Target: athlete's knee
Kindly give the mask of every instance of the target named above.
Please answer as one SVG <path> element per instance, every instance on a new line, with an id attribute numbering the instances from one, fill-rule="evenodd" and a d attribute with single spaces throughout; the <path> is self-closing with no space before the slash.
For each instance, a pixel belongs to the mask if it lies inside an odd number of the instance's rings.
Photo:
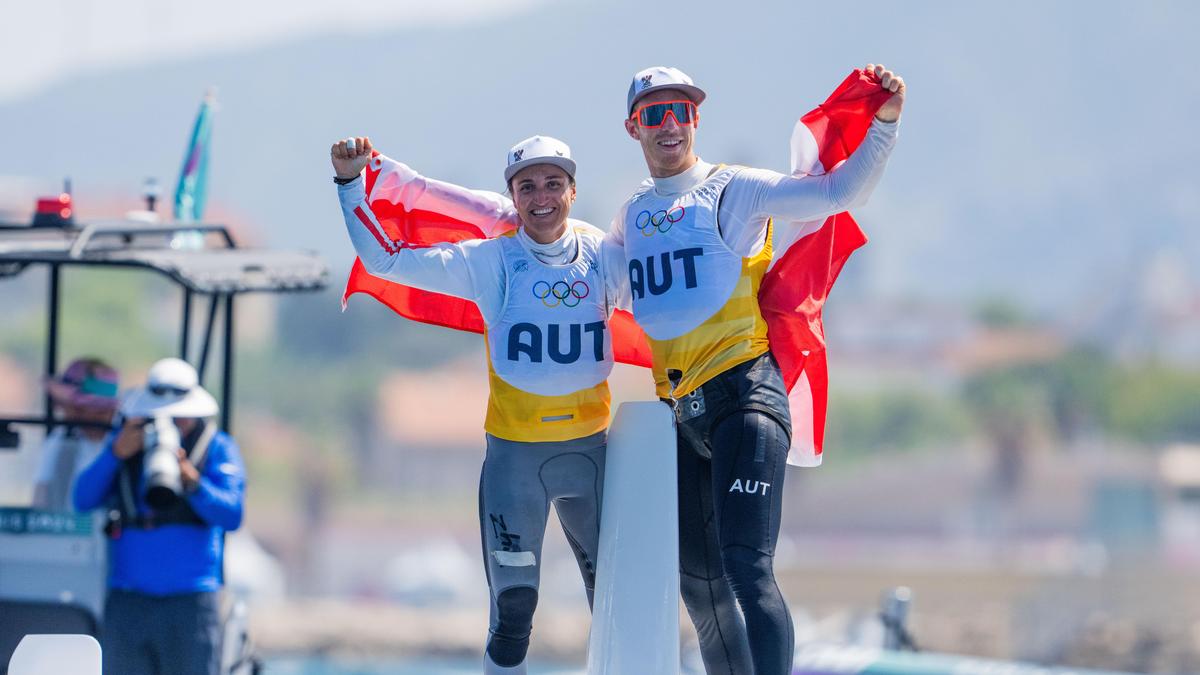
<path id="1" fill-rule="evenodd" d="M 756 601 L 765 597 L 773 598 L 779 593 L 773 570 L 773 558 L 759 551 L 743 546 L 727 546 L 722 551 L 722 559 L 725 569 L 725 574 L 734 593 L 742 603 Z"/>
<path id="2" fill-rule="evenodd" d="M 737 603 L 726 579 L 722 576 L 711 578 L 682 574 L 680 588 L 688 614 L 695 628 L 706 673 L 727 675 L 752 672 L 747 638 Z"/>
<path id="3" fill-rule="evenodd" d="M 726 578 L 720 576 L 710 579 L 685 574 L 680 576 L 680 593 L 689 616 L 699 631 L 704 627 L 718 624 L 727 613 L 736 611 L 736 603 Z"/>
<path id="4" fill-rule="evenodd" d="M 532 624 L 532 619 L 538 598 L 537 589 L 530 587 L 517 587 L 504 590 L 496 599 L 497 613 L 495 624 L 491 629 L 491 636 L 487 649 L 488 656 L 495 664 L 504 667 L 513 667 L 524 661 L 528 647 Z"/>
<path id="5" fill-rule="evenodd" d="M 680 593 L 685 605 L 691 613 L 693 607 L 702 609 L 712 606 L 712 593 L 710 581 L 682 573 L 680 577 Z"/>

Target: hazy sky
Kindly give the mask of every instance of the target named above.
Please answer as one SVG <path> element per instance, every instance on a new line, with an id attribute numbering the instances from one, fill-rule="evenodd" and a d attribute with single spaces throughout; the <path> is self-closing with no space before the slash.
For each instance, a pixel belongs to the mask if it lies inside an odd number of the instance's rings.
<path id="1" fill-rule="evenodd" d="M 1189 76 L 1189 27 L 1200 21 L 1198 3 L 1117 1 L 1095 3 L 1019 0 L 1003 3 L 862 1 L 853 8 L 815 0 L 740 0 L 732 12 L 728 0 L 648 5 L 642 0 L 359 0 L 350 12 L 313 0 L 35 0 L 0 0 L 0 128 L 8 131 L 0 158 L 0 207 L 23 219 L 36 194 L 48 194 L 70 175 L 82 215 L 112 214 L 106 204 L 135 204 L 147 175 L 173 186 L 199 99 L 210 84 L 220 88 L 210 187 L 210 217 L 246 222 L 268 243 L 319 249 L 338 265 L 353 259 L 329 177 L 328 150 L 332 138 L 368 133 L 382 150 L 431 176 L 497 190 L 503 153 L 515 140 L 540 132 L 566 139 L 581 162 L 582 198 L 572 215 L 605 227 L 619 204 L 646 174 L 640 153 L 620 125 L 628 76 L 651 63 L 681 66 L 708 89 L 699 150 L 706 159 L 785 169 L 791 126 L 856 65 L 882 58 L 912 84 L 899 146 L 871 203 L 854 212 L 873 240 L 847 269 L 872 293 L 1014 297 L 1043 306 L 1071 307 L 1140 274 L 1145 259 L 1161 250 L 1200 260 L 1196 161 L 1200 139 L 1189 131 L 1200 96 Z"/>
<path id="2" fill-rule="evenodd" d="M 0 9 L 0 64 L 0 102 L 40 90 L 71 74 L 133 63 L 192 57 L 204 53 L 247 48 L 314 34 L 378 32 L 400 27 L 480 21 L 522 11 L 546 0 L 355 0 L 352 16 L 343 5 L 323 0 L 43 0 L 25 2 L 6 1 Z"/>

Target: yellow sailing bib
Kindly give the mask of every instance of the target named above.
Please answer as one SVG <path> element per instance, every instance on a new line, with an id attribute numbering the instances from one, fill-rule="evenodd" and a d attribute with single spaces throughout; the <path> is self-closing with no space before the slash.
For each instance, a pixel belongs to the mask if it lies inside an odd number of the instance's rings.
<path id="1" fill-rule="evenodd" d="M 649 337 L 657 392 L 661 396 L 682 397 L 723 371 L 768 352 L 767 327 L 758 305 L 758 292 L 772 254 L 769 222 L 765 247 L 753 257 L 743 258 L 729 247 L 720 234 L 717 217 L 721 193 L 740 168 L 723 166 L 690 192 L 668 197 L 658 196 L 650 185 L 632 197 L 625 213 L 625 243 L 634 315 Z"/>
<path id="2" fill-rule="evenodd" d="M 505 304 L 498 318 L 487 329 L 490 395 L 484 430 L 505 440 L 532 442 L 569 440 L 594 434 L 608 427 L 610 396 L 607 381 L 613 362 L 603 278 L 600 271 L 600 246 L 603 234 L 594 228 L 576 227 L 580 251 L 575 261 L 566 265 L 546 265 L 529 253 L 513 235 L 499 239 L 505 272 Z"/>

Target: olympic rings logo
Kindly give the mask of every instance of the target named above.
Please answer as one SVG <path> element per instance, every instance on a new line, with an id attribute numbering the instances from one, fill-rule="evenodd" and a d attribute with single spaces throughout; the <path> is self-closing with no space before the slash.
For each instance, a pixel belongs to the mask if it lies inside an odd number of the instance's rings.
<path id="1" fill-rule="evenodd" d="M 574 307 L 579 305 L 582 300 L 590 295 L 590 289 L 584 280 L 578 280 L 572 283 L 564 281 L 558 281 L 552 284 L 545 281 L 537 281 L 532 288 L 532 292 L 535 298 L 540 299 L 546 307 L 553 308 L 562 305 L 566 307 Z"/>
<path id="2" fill-rule="evenodd" d="M 641 211 L 635 219 L 635 224 L 644 236 L 652 236 L 655 231 L 664 233 L 670 230 L 674 223 L 682 219 L 686 212 L 684 207 L 677 205 L 668 210 L 662 210 L 652 213 L 647 210 Z"/>

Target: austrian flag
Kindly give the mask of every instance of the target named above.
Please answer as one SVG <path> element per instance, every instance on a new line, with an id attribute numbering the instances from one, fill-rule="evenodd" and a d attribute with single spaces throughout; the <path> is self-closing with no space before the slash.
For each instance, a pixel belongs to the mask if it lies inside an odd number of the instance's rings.
<path id="1" fill-rule="evenodd" d="M 816 222 L 782 224 L 773 228 L 775 257 L 765 275 L 759 294 L 760 308 L 767 323 L 771 350 L 780 364 L 789 394 L 793 424 L 790 465 L 815 466 L 821 464 L 828 395 L 828 373 L 821 313 L 827 296 L 849 256 L 868 241 L 865 235 L 847 211 Z M 855 69 L 822 104 L 799 119 L 794 128 L 791 143 L 791 172 L 795 176 L 821 175 L 846 160 L 863 141 L 876 111 L 891 97 L 874 74 Z"/>
<path id="2" fill-rule="evenodd" d="M 775 256 L 762 282 L 758 301 L 768 328 L 770 347 L 781 366 L 788 390 L 794 429 L 789 464 L 815 466 L 821 463 L 828 394 L 828 374 L 821 314 L 824 303 L 847 258 L 868 240 L 849 213 L 840 213 L 817 222 L 779 223 L 773 228 Z M 833 169 L 852 154 L 865 137 L 875 113 L 890 97 L 873 74 L 858 70 L 850 74 L 824 103 L 798 120 L 791 139 L 791 172 L 796 176 L 819 175 Z M 379 237 L 381 245 L 417 247 L 501 235 L 513 226 L 507 223 L 491 231 L 440 213 L 406 209 L 399 201 L 394 161 L 377 154 L 367 167 L 366 186 L 370 210 L 359 209 L 355 214 Z M 371 276 L 357 259 L 347 282 L 343 303 L 354 293 L 367 293 L 409 319 L 480 333 L 485 327 L 477 308 L 471 302 L 408 287 Z M 649 367 L 650 353 L 645 336 L 627 312 L 616 312 L 611 324 L 614 355 L 618 361 Z"/>

